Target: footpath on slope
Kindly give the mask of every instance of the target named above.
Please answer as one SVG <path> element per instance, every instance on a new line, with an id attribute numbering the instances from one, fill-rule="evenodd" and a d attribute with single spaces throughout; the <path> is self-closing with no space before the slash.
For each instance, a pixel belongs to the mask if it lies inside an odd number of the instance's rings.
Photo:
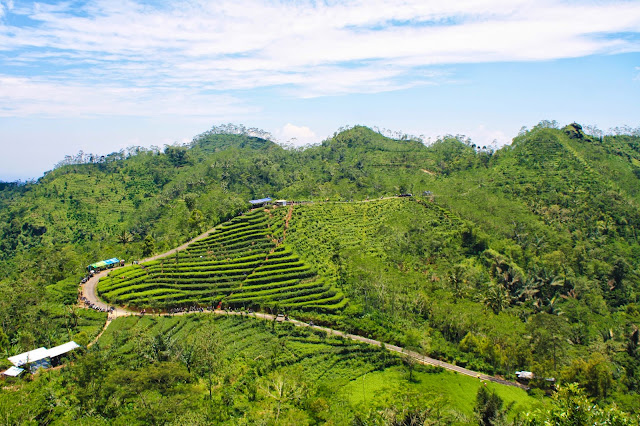
<path id="1" fill-rule="evenodd" d="M 384 345 L 386 349 L 412 358 L 421 364 L 439 367 L 462 374 L 484 380 L 504 385 L 517 387 L 526 390 L 530 389 L 522 384 L 471 370 L 426 356 L 417 352 L 406 350 L 398 346 L 387 344 L 380 341 L 326 327 L 308 324 L 291 318 L 288 322 L 300 327 L 308 327 L 325 332 L 330 335 L 341 336 L 355 341 L 377 346 Z M 95 344 L 113 320 L 118 317 L 141 314 L 125 308 L 107 304 L 98 297 L 97 286 L 99 279 L 118 269 L 116 268 L 104 270 L 90 278 L 87 282 L 81 285 L 79 304 L 83 307 L 82 296 L 92 304 L 107 311 L 114 309 L 109 313 L 106 323 L 102 330 L 88 346 Z M 155 260 L 175 253 L 185 249 L 192 243 L 206 237 L 217 228 L 220 224 L 178 247 L 157 255 L 141 260 L 140 263 Z M 218 310 L 201 310 L 202 313 L 221 315 L 247 315 L 267 320 L 277 320 L 275 315 L 257 312 L 249 314 L 241 312 Z M 194 313 L 198 311 L 164 314 L 170 316 Z M 145 314 L 159 316 L 163 314 Z"/>

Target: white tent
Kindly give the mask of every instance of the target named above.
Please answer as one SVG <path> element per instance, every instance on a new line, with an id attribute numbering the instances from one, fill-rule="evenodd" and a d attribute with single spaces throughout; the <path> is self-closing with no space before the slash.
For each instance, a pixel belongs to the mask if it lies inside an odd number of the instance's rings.
<path id="1" fill-rule="evenodd" d="M 534 375 L 532 372 L 528 371 L 517 371 L 515 372 L 518 378 L 519 379 L 528 380 L 532 380 L 534 376 Z"/>
<path id="2" fill-rule="evenodd" d="M 80 347 L 76 342 L 71 341 L 47 350 L 43 347 L 27 352 L 10 357 L 7 359 L 16 367 L 20 367 L 26 364 L 32 364 L 32 370 L 43 367 L 48 368 L 50 367 L 49 358 L 54 358 L 69 352 Z"/>

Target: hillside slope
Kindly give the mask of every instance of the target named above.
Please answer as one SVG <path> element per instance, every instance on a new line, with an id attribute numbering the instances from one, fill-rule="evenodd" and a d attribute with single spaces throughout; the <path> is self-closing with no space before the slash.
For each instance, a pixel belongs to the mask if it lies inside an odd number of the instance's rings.
<path id="1" fill-rule="evenodd" d="M 88 263 L 115 256 L 132 260 L 163 252 L 216 225 L 232 220 L 185 252 L 144 267 L 137 266 L 105 280 L 100 291 L 107 300 L 141 307 L 223 302 L 235 307 L 281 308 L 315 322 L 400 344 L 471 368 L 512 377 L 516 369 L 532 370 L 539 378 L 554 377 L 564 383 L 577 382 L 590 397 L 602 402 L 613 399 L 630 412 L 640 407 L 640 346 L 638 342 L 640 273 L 639 138 L 628 136 L 591 138 L 574 124 L 559 130 L 540 125 L 514 139 L 514 143 L 495 152 L 479 148 L 462 139 L 445 138 L 428 147 L 411 140 L 390 140 L 360 125 L 340 133 L 319 145 L 290 151 L 266 140 L 244 135 L 202 134 L 190 146 L 118 153 L 83 164 L 66 164 L 27 186 L 1 185 L 0 195 L 0 350 L 10 354 L 67 340 L 85 328 L 93 335 L 96 317 L 80 326 L 74 304 L 79 279 Z M 293 207 L 285 237 L 285 208 L 241 216 L 249 199 L 266 196 L 317 202 Z M 409 192 L 414 199 L 382 199 Z"/>

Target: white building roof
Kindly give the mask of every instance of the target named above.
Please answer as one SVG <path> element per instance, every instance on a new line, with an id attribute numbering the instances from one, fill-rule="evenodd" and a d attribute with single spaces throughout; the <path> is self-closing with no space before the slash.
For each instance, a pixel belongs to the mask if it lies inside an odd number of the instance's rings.
<path id="1" fill-rule="evenodd" d="M 64 344 L 47 350 L 47 349 L 43 347 L 27 352 L 10 357 L 8 359 L 14 366 L 19 367 L 25 364 L 39 361 L 49 357 L 55 357 L 71 351 L 81 346 L 76 343 L 77 342 L 71 341 Z"/>
<path id="2" fill-rule="evenodd" d="M 72 341 L 69 342 L 64 344 L 50 349 L 47 351 L 49 357 L 55 357 L 71 351 L 75 349 L 81 347 L 76 342 Z"/>
<path id="3" fill-rule="evenodd" d="M 14 366 L 11 367 L 2 373 L 3 374 L 8 376 L 15 377 L 19 376 L 24 370 L 24 369 Z"/>
<path id="4" fill-rule="evenodd" d="M 533 379 L 534 375 L 532 372 L 526 371 L 516 371 L 516 374 L 518 378 L 523 379 L 529 379 L 529 380 Z"/>
<path id="5" fill-rule="evenodd" d="M 7 358 L 14 366 L 19 367 L 25 364 L 35 362 L 43 359 L 49 356 L 47 349 L 43 347 L 27 352 L 23 353 Z"/>

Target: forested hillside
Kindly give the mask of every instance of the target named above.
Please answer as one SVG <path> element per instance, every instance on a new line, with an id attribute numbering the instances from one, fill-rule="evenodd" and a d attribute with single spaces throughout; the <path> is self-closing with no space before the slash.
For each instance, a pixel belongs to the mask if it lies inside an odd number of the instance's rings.
<path id="1" fill-rule="evenodd" d="M 640 138 L 636 136 L 589 136 L 575 123 L 561 129 L 542 123 L 516 137 L 512 144 L 494 152 L 450 136 L 427 146 L 416 140 L 392 140 L 360 125 L 341 132 L 317 146 L 291 149 L 257 137 L 213 131 L 197 136 L 191 144 L 149 150 L 137 148 L 103 157 L 82 156 L 56 168 L 34 183 L 0 185 L 0 353 L 4 356 L 73 339 L 84 345 L 101 329 L 105 315 L 76 307 L 77 284 L 89 263 L 116 256 L 131 261 L 166 251 L 219 224 L 215 231 L 176 256 L 119 270 L 98 286 L 102 298 L 114 304 L 161 309 L 192 304 L 285 312 L 298 318 L 398 345 L 469 368 L 514 379 L 516 370 L 534 371 L 532 398 L 508 415 L 509 422 L 526 422 L 514 412 L 536 411 L 537 404 L 552 409 L 531 414 L 526 421 L 535 424 L 570 403 L 583 408 L 595 401 L 604 412 L 591 411 L 595 423 L 610 414 L 634 422 L 640 412 L 640 312 L 637 299 L 640 291 Z M 327 397 L 301 359 L 308 356 L 345 362 L 340 356 L 357 357 L 358 349 L 336 349 L 340 342 L 324 342 L 320 351 L 305 349 L 316 337 L 271 329 L 268 339 L 293 339 L 300 344 L 289 351 L 303 373 L 297 374 L 279 354 L 265 367 L 248 361 L 258 356 L 254 337 L 236 338 L 243 367 L 224 364 L 225 372 L 206 391 L 207 371 L 192 370 L 183 348 L 189 341 L 170 324 L 149 324 L 147 337 L 172 348 L 164 355 L 148 355 L 149 348 L 129 344 L 130 332 L 112 330 L 72 368 L 49 380 L 70 381 L 83 365 L 115 351 L 124 361 L 103 374 L 153 374 L 167 362 L 181 374 L 166 388 L 160 389 L 154 377 L 138 385 L 157 391 L 153 405 L 194 395 L 234 400 L 232 411 L 198 411 L 200 418 L 251 422 L 265 409 L 276 423 L 280 414 L 305 424 L 331 420 L 327 410 L 344 414 L 334 422 L 383 421 L 374 414 L 399 402 L 383 397 L 389 390 L 379 389 L 374 403 L 363 407 L 342 392 L 367 372 L 394 375 L 402 360 L 385 358 L 384 351 L 342 377 L 343 383 L 331 391 L 350 403 Z M 122 395 L 118 401 L 97 400 L 99 394 L 79 396 L 70 415 L 77 420 L 90 403 L 94 418 L 114 419 L 124 415 L 119 404 L 133 396 Z M 269 402 L 273 392 L 266 380 L 294 375 L 307 396 Z M 266 197 L 309 202 L 248 213 L 248 199 Z M 470 406 L 456 406 L 449 397 L 448 421 L 467 422 L 475 415 Z M 230 340 L 236 326 L 255 334 L 268 333 L 260 325 L 221 324 L 218 339 Z M 186 405 L 156 423 L 185 420 Z M 137 401 L 130 418 L 142 421 L 144 401 Z M 34 385 L 20 382 L 24 392 L 34 392 Z M 258 388 L 244 385 L 258 376 Z M 135 354 L 145 357 L 145 364 L 136 364 Z"/>

